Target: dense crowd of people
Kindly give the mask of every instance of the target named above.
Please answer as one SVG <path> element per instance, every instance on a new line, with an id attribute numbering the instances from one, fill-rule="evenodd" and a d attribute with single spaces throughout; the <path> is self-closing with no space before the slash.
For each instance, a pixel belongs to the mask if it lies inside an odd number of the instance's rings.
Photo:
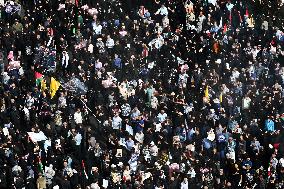
<path id="1" fill-rule="evenodd" d="M 206 189 L 231 188 L 259 189 L 284 187 L 284 87 L 284 0 L 93 0 L 0 0 L 0 62 L 1 74 L 0 105 L 0 188 L 31 189 L 83 189 L 116 188 L 175 189 L 202 188 Z"/>

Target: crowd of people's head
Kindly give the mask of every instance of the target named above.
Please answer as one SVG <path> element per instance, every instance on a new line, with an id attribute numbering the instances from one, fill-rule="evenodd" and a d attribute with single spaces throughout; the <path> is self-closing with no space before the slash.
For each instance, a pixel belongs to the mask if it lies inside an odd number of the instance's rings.
<path id="1" fill-rule="evenodd" d="M 147 189 L 228 188 L 284 188 L 284 102 L 284 4 L 283 0 L 219 0 L 85 0 L 16 0 L 10 1 L 0 0 L 0 65 L 1 73 L 0 102 L 0 188 L 56 189 L 143 188 Z"/>

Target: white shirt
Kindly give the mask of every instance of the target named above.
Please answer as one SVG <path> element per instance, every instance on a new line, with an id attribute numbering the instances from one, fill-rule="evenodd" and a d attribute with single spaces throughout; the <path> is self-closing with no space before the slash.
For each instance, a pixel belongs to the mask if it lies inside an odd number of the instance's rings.
<path id="1" fill-rule="evenodd" d="M 75 141 L 77 146 L 81 144 L 82 136 L 80 133 L 77 133 L 75 137 Z"/>
<path id="2" fill-rule="evenodd" d="M 208 0 L 208 3 L 210 3 L 215 6 L 216 5 L 216 1 L 218 0 Z"/>
<path id="3" fill-rule="evenodd" d="M 96 183 L 92 183 L 91 186 L 92 189 L 100 189 L 99 185 Z"/>
<path id="4" fill-rule="evenodd" d="M 96 62 L 95 65 L 96 70 L 97 69 L 101 69 L 103 65 L 102 66 L 102 62 Z"/>
<path id="5" fill-rule="evenodd" d="M 196 174 L 195 170 L 194 169 L 190 169 L 192 170 L 189 170 L 187 174 L 189 174 L 191 178 L 195 178 Z"/>
<path id="6" fill-rule="evenodd" d="M 74 115 L 74 120 L 76 124 L 82 124 L 83 120 L 81 112 L 75 112 Z"/>
<path id="7" fill-rule="evenodd" d="M 168 15 L 168 11 L 167 7 L 163 6 L 165 7 L 161 7 L 156 13 L 157 14 L 159 14 L 163 16 L 167 16 Z"/>
<path id="8" fill-rule="evenodd" d="M 34 98 L 30 96 L 26 99 L 26 105 L 29 110 L 34 103 Z"/>
<path id="9" fill-rule="evenodd" d="M 167 16 L 163 18 L 165 19 L 162 20 L 163 29 L 164 28 L 168 26 L 169 26 L 169 21 L 170 21 L 168 17 Z"/>
<path id="10" fill-rule="evenodd" d="M 93 29 L 95 33 L 95 34 L 100 35 L 101 34 L 102 26 L 100 25 L 96 25 L 98 24 L 93 23 Z"/>
<path id="11" fill-rule="evenodd" d="M 150 147 L 150 152 L 152 156 L 157 156 L 158 154 L 158 148 L 155 144 L 154 146 Z"/>
<path id="12" fill-rule="evenodd" d="M 114 116 L 112 120 L 112 128 L 115 129 L 120 129 L 121 128 L 121 124 L 122 120 L 119 116 Z"/>
<path id="13" fill-rule="evenodd" d="M 267 31 L 268 29 L 269 23 L 266 21 L 265 20 L 262 24 L 262 28 Z"/>
<path id="14" fill-rule="evenodd" d="M 25 114 L 25 118 L 29 120 L 30 118 L 30 113 L 28 108 L 26 107 L 25 106 L 23 110 Z"/>
<path id="15" fill-rule="evenodd" d="M 139 115 L 140 117 L 140 111 L 138 110 L 134 111 L 133 111 L 131 115 L 132 120 L 133 119 L 136 119 Z"/>
<path id="16" fill-rule="evenodd" d="M 242 102 L 243 109 L 249 109 L 251 101 L 252 100 L 248 97 L 247 97 L 243 99 L 243 104 Z"/>
<path id="17" fill-rule="evenodd" d="M 156 28 L 156 30 L 157 32 L 155 33 L 162 33 L 163 29 L 164 28 L 160 26 Z M 163 18 L 163 20 L 164 20 L 164 19 Z"/>
<path id="18" fill-rule="evenodd" d="M 120 33 L 119 34 L 123 37 L 127 35 L 127 31 L 123 30 L 118 32 Z"/>
<path id="19" fill-rule="evenodd" d="M 154 44 L 154 45 L 156 49 L 160 49 L 164 43 L 164 40 L 162 36 L 159 37 L 154 39 L 148 44 L 150 47 Z"/>
<path id="20" fill-rule="evenodd" d="M 226 8 L 227 6 L 228 11 L 231 11 L 234 6 L 232 3 L 227 3 Z"/>
<path id="21" fill-rule="evenodd" d="M 158 100 L 154 95 L 151 99 L 151 106 L 153 109 L 157 109 L 158 105 Z"/>
<path id="22" fill-rule="evenodd" d="M 188 74 L 184 73 L 183 74 L 179 74 L 179 82 L 187 83 L 187 78 L 189 77 Z"/>
<path id="23" fill-rule="evenodd" d="M 141 131 L 141 133 L 137 133 L 135 134 L 135 138 L 139 143 L 143 143 L 144 139 L 144 135 Z"/>
<path id="24" fill-rule="evenodd" d="M 181 184 L 181 189 L 188 189 L 188 182 L 183 181 Z"/>
<path id="25" fill-rule="evenodd" d="M 159 131 L 163 128 L 162 127 L 161 123 L 157 123 L 159 124 L 155 124 L 155 132 L 161 132 Z"/>
<path id="26" fill-rule="evenodd" d="M 63 107 L 67 106 L 66 98 L 63 96 L 62 96 L 58 98 L 58 105 L 59 107 Z"/>
<path id="27" fill-rule="evenodd" d="M 166 120 L 167 116 L 167 114 L 165 113 L 161 114 L 160 112 L 157 117 L 158 118 L 160 122 L 164 122 Z"/>
<path id="28" fill-rule="evenodd" d="M 260 50 L 256 49 L 255 48 L 252 52 L 254 60 L 255 58 L 256 60 L 257 54 L 258 54 Z"/>
<path id="29" fill-rule="evenodd" d="M 0 0 L 0 5 L 3 6 L 5 5 L 5 1 L 4 0 Z"/>
<path id="30" fill-rule="evenodd" d="M 207 18 L 203 15 L 200 15 L 198 18 L 198 22 L 199 20 L 198 25 L 202 25 L 202 24 L 206 19 Z"/>
<path id="31" fill-rule="evenodd" d="M 133 129 L 130 125 L 126 124 L 126 130 L 129 134 L 133 136 Z"/>
<path id="32" fill-rule="evenodd" d="M 106 43 L 106 47 L 109 48 L 113 48 L 114 46 L 114 40 L 112 38 L 108 38 L 110 39 L 107 39 Z"/>
<path id="33" fill-rule="evenodd" d="M 232 74 L 232 78 L 231 76 L 232 81 L 234 81 L 239 78 L 240 73 L 237 71 L 233 71 Z"/>
<path id="34" fill-rule="evenodd" d="M 44 144 L 44 148 L 47 152 L 49 146 L 50 148 L 51 146 L 51 140 L 46 140 Z"/>
<path id="35" fill-rule="evenodd" d="M 94 53 L 93 52 L 94 45 L 93 44 L 89 44 L 88 49 L 89 54 L 90 53 Z"/>
<path id="36" fill-rule="evenodd" d="M 276 36 L 278 39 L 279 41 L 284 34 L 284 32 L 280 30 L 277 30 L 276 32 Z"/>

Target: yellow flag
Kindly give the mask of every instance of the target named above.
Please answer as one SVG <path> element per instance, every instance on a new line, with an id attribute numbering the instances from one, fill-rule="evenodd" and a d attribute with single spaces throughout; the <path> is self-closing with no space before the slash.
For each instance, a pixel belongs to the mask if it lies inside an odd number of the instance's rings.
<path id="1" fill-rule="evenodd" d="M 47 80 L 43 79 L 41 81 L 41 91 L 42 91 L 46 90 L 47 86 L 46 88 L 46 81 Z"/>
<path id="2" fill-rule="evenodd" d="M 220 103 L 222 103 L 223 97 L 221 92 L 219 97 Z"/>
<path id="3" fill-rule="evenodd" d="M 207 84 L 205 91 L 205 97 L 209 99 L 209 89 Z"/>
<path id="4" fill-rule="evenodd" d="M 56 93 L 56 92 L 59 88 L 61 84 L 52 77 L 51 76 L 50 89 L 50 94 L 52 99 Z"/>

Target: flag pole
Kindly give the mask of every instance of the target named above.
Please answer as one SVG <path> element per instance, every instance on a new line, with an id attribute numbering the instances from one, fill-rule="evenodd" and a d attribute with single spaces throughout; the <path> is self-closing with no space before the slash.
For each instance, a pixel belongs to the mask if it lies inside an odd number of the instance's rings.
<path id="1" fill-rule="evenodd" d="M 93 112 L 81 98 L 80 100 L 84 105 L 91 113 L 96 119 L 100 124 L 102 122 L 98 119 L 97 118 L 94 114 Z"/>

